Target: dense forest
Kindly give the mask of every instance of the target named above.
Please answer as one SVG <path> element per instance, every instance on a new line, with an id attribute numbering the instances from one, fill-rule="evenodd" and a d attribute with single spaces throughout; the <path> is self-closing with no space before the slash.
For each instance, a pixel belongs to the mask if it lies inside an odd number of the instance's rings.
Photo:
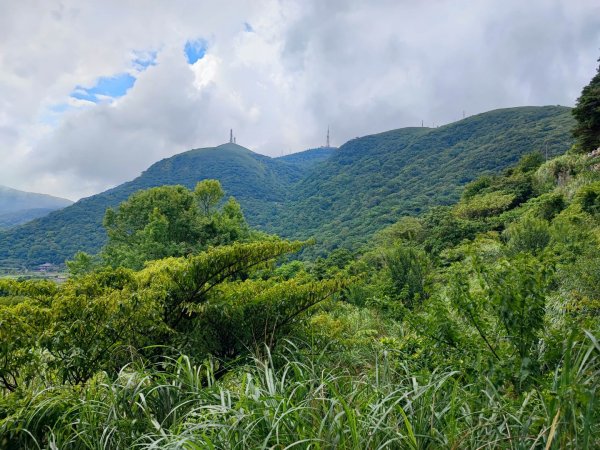
<path id="1" fill-rule="evenodd" d="M 249 224 L 257 229 L 291 239 L 316 239 L 316 244 L 302 251 L 302 257 L 310 259 L 340 247 L 356 250 L 376 232 L 406 215 L 416 215 L 438 205 L 449 205 L 458 200 L 463 185 L 485 173 L 498 173 L 531 151 L 538 150 L 548 157 L 563 153 L 572 143 L 571 130 L 575 123 L 569 108 L 557 106 L 500 109 L 477 115 L 437 128 L 404 128 L 354 139 L 338 148 L 318 148 L 278 158 L 265 157 L 236 144 L 191 150 L 157 162 L 135 179 L 102 193 L 80 200 L 73 205 L 26 224 L 0 233 L 0 260 L 5 266 L 30 267 L 49 262 L 61 265 L 78 251 L 97 253 L 108 238 L 101 221 L 107 208 L 116 207 L 136 191 L 164 185 L 183 185 L 191 190 L 199 180 L 218 179 L 226 192 L 241 204 Z"/>
<path id="2" fill-rule="evenodd" d="M 501 172 L 489 172 L 468 182 L 454 203 L 424 208 L 420 214 L 406 215 L 377 232 L 365 245 L 353 251 L 341 247 L 314 259 L 289 259 L 293 255 L 316 244 L 311 240 L 288 241 L 249 226 L 239 202 L 226 196 L 219 180 L 203 180 L 192 186 L 161 186 L 137 191 L 103 216 L 107 240 L 99 254 L 78 253 L 67 264 L 71 275 L 66 282 L 0 280 L 0 446 L 11 448 L 366 449 L 489 448 L 591 449 L 600 447 L 600 342 L 600 89 L 600 72 L 584 90 L 574 110 L 576 143 L 554 158 L 538 152 L 527 153 Z M 484 165 L 501 155 L 486 155 L 483 147 L 478 158 Z M 416 129 L 402 133 L 418 135 L 432 132 Z M 439 157 L 448 157 L 448 145 Z"/>

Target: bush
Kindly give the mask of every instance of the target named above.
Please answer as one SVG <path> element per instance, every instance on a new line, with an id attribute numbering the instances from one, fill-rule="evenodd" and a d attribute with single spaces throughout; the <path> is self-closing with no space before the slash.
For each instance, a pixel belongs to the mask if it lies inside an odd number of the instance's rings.
<path id="1" fill-rule="evenodd" d="M 386 266 L 391 282 L 391 294 L 402 302 L 407 308 L 412 309 L 426 298 L 428 293 L 428 274 L 430 270 L 430 265 L 427 256 L 424 251 L 407 245 L 399 244 L 395 248 L 385 253 L 384 257 Z"/>
<path id="2" fill-rule="evenodd" d="M 514 194 L 498 192 L 490 192 L 492 193 L 483 194 L 472 197 L 466 201 L 458 204 L 455 208 L 455 213 L 460 217 L 469 219 L 473 219 L 494 216 L 510 208 L 513 204 L 516 198 Z"/>
<path id="3" fill-rule="evenodd" d="M 550 233 L 549 226 L 547 221 L 530 216 L 525 216 L 520 220 L 512 224 L 506 229 L 505 234 L 507 238 L 507 248 L 510 254 L 516 254 L 522 252 L 526 252 L 535 255 L 539 255 L 546 247 L 549 243 L 551 238 Z"/>

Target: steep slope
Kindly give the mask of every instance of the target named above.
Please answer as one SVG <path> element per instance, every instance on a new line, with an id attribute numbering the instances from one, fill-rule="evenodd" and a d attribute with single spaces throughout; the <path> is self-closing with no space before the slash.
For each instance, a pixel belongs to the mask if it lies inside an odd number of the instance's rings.
<path id="1" fill-rule="evenodd" d="M 191 188 L 201 179 L 218 178 L 229 195 L 235 196 L 241 204 L 250 224 L 263 230 L 294 238 L 316 237 L 319 243 L 312 251 L 323 251 L 340 246 L 354 247 L 365 241 L 371 234 L 407 214 L 416 214 L 433 206 L 456 202 L 463 185 L 485 172 L 497 172 L 512 164 L 525 153 L 540 149 L 550 156 L 565 152 L 572 143 L 570 131 L 574 123 L 569 108 L 555 106 L 502 109 L 481 114 L 438 128 L 406 128 L 354 139 L 329 154 L 316 149 L 282 158 L 271 158 L 256 154 L 238 145 L 228 144 L 213 148 L 192 150 L 158 162 L 136 179 L 105 192 L 82 200 L 69 207 L 0 234 L 0 262 L 31 265 L 46 262 L 61 263 L 79 250 L 96 252 L 106 240 L 101 221 L 107 207 L 115 206 L 137 190 L 165 184 L 182 184 Z"/>
<path id="2" fill-rule="evenodd" d="M 327 160 L 317 165 L 312 173 L 295 186 L 293 200 L 284 210 L 277 226 L 268 230 L 290 237 L 305 238 L 315 235 L 321 243 L 316 249 L 334 248 L 338 246 L 354 246 L 363 241 L 374 232 L 395 221 L 401 215 L 416 214 L 436 205 L 456 202 L 463 185 L 487 171 L 496 172 L 514 163 L 523 154 L 537 150 L 545 152 L 550 156 L 565 152 L 572 143 L 570 131 L 574 123 L 569 108 L 557 106 L 541 107 L 525 107 L 495 110 L 437 128 L 405 128 L 351 140 L 345 144 Z"/>
<path id="3" fill-rule="evenodd" d="M 116 206 L 137 190 L 168 184 L 181 184 L 191 188 L 201 179 L 216 178 L 220 180 L 227 194 L 236 197 L 241 204 L 251 224 L 263 228 L 272 226 L 271 221 L 280 206 L 286 199 L 289 184 L 299 180 L 302 172 L 296 167 L 253 152 L 236 144 L 225 144 L 217 147 L 197 149 L 182 153 L 156 163 L 137 178 L 100 194 L 83 199 L 68 207 L 26 224 L 0 233 L 0 261 L 4 261 L 4 265 L 33 265 L 46 262 L 61 263 L 79 250 L 97 252 L 105 241 L 105 234 L 101 224 L 106 208 Z"/>

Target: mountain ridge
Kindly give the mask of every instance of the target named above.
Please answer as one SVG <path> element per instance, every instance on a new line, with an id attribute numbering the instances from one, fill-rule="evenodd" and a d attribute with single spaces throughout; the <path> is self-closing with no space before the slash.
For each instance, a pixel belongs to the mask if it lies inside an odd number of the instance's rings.
<path id="1" fill-rule="evenodd" d="M 0 260 L 30 265 L 45 262 L 61 263 L 79 250 L 95 252 L 104 244 L 105 236 L 101 223 L 106 207 L 114 207 L 137 190 L 167 184 L 181 184 L 189 188 L 202 179 L 215 178 L 220 180 L 227 194 L 238 199 L 251 226 L 287 237 L 304 239 L 317 236 L 319 251 L 344 246 L 355 246 L 374 232 L 396 220 L 401 215 L 416 214 L 435 205 L 448 204 L 457 199 L 462 185 L 485 172 L 498 172 L 529 151 L 544 149 L 552 155 L 564 152 L 571 144 L 570 130 L 573 122 L 568 107 L 545 106 L 511 108 L 491 111 L 437 128 L 407 127 L 352 139 L 334 151 L 316 149 L 276 158 L 260 155 L 237 144 L 223 144 L 219 146 L 193 149 L 156 162 L 134 179 L 101 193 L 81 200 L 66 208 L 0 234 Z"/>
<path id="2" fill-rule="evenodd" d="M 50 212 L 74 204 L 71 200 L 46 194 L 36 193 L 24 191 L 1 185 L 0 186 L 0 229 L 10 228 L 27 222 L 33 219 L 44 216 Z"/>

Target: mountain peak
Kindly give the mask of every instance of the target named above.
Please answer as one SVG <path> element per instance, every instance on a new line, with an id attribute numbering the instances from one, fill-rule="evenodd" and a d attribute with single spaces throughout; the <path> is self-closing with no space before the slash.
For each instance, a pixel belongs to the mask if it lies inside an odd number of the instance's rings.
<path id="1" fill-rule="evenodd" d="M 213 148 L 220 149 L 234 150 L 241 151 L 239 150 L 255 153 L 251 150 L 236 143 L 232 143 L 228 142 L 227 143 L 221 144 Z"/>

